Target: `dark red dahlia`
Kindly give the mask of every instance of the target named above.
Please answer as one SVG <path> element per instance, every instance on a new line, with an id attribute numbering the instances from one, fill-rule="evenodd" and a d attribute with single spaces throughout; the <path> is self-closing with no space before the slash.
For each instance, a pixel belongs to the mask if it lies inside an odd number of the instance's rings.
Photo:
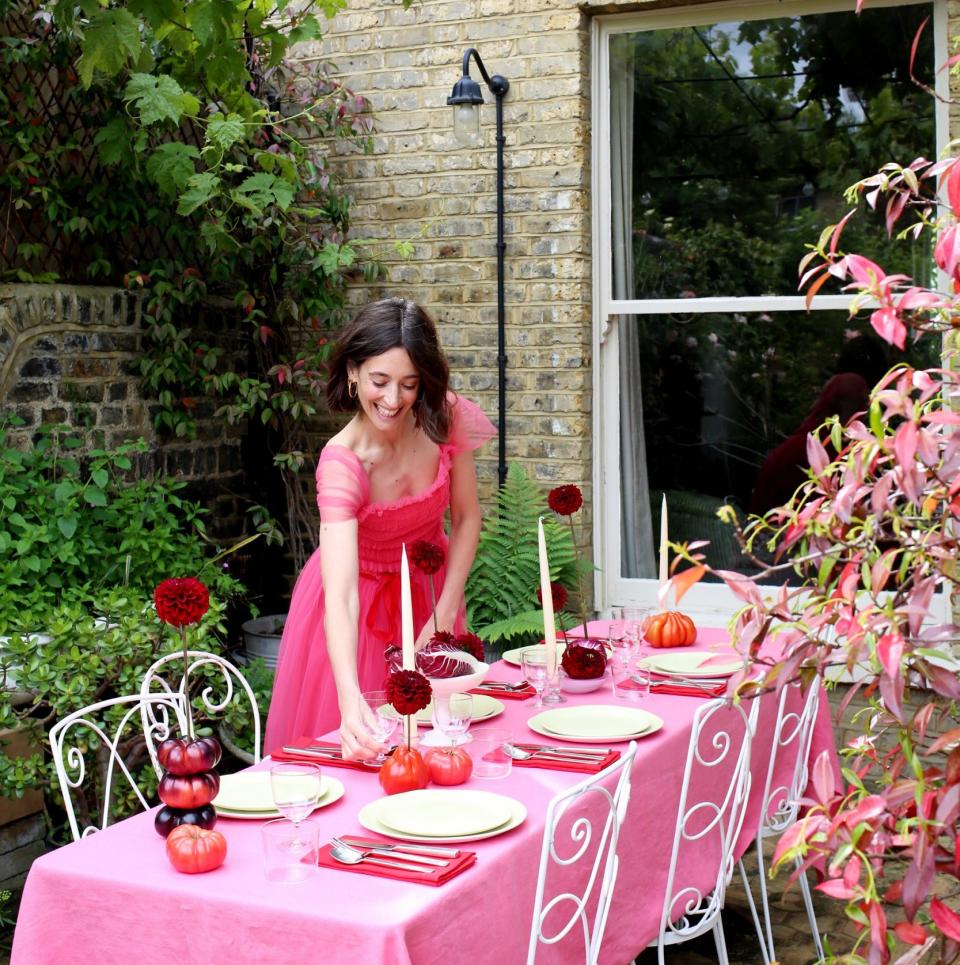
<path id="1" fill-rule="evenodd" d="M 199 622 L 209 608 L 209 592 L 206 586 L 196 578 L 169 578 L 164 580 L 155 588 L 154 597 L 156 612 L 162 621 L 174 627 L 181 627 Z"/>
<path id="2" fill-rule="evenodd" d="M 437 645 L 456 646 L 456 640 L 454 634 L 448 631 L 436 630 L 427 645 Z"/>
<path id="3" fill-rule="evenodd" d="M 454 644 L 473 656 L 480 662 L 484 662 L 484 652 L 483 643 L 480 637 L 473 633 L 467 632 L 456 637 L 454 641 Z"/>
<path id="4" fill-rule="evenodd" d="M 421 674 L 415 671 L 400 670 L 389 674 L 386 683 L 386 691 L 390 702 L 399 714 L 404 715 L 414 714 L 426 707 L 429 703 L 432 695 L 432 691 L 428 680 Z"/>
<path id="5" fill-rule="evenodd" d="M 555 582 L 551 582 L 550 586 L 554 612 L 560 612 L 565 606 L 568 599 L 568 593 L 566 589 L 562 584 Z M 536 592 L 537 599 L 542 607 L 543 602 L 542 589 L 538 588 Z"/>
<path id="6" fill-rule="evenodd" d="M 606 656 L 602 649 L 578 645 L 571 645 L 566 647 L 561 660 L 561 666 L 568 676 L 575 679 L 593 679 L 602 676 L 606 667 Z"/>
<path id="7" fill-rule="evenodd" d="M 561 516 L 569 516 L 578 511 L 584 502 L 581 490 L 573 484 L 556 487 L 548 492 L 548 506 L 556 513 Z"/>
<path id="8" fill-rule="evenodd" d="M 425 574 L 431 576 L 439 571 L 445 560 L 445 554 L 441 546 L 422 540 L 418 540 L 411 545 L 411 561 L 415 567 Z"/>

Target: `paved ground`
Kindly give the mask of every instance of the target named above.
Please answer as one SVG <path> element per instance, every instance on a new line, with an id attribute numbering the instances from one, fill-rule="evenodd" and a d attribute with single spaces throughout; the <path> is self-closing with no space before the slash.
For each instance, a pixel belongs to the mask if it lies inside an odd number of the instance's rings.
<path id="1" fill-rule="evenodd" d="M 795 884 L 785 891 L 786 875 L 781 875 L 768 883 L 774 927 L 774 941 L 780 965 L 809 965 L 817 961 L 799 888 Z M 762 961 L 748 905 L 738 871 L 728 891 L 723 917 L 725 934 L 730 965 L 756 965 Z M 821 933 L 828 936 L 834 954 L 851 951 L 856 939 L 856 930 L 843 913 L 843 903 L 823 897 L 814 892 L 814 905 Z M 712 936 L 708 936 L 667 950 L 665 961 L 671 965 L 706 965 L 717 962 L 717 958 Z M 656 949 L 649 949 L 636 959 L 637 965 L 657 965 Z M 747 862 L 749 872 L 756 873 L 756 858 Z"/>

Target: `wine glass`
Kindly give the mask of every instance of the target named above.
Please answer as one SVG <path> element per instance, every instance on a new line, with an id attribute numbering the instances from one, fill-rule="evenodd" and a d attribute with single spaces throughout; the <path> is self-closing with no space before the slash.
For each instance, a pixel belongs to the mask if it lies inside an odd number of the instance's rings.
<path id="1" fill-rule="evenodd" d="M 270 776 L 272 796 L 277 810 L 281 815 L 293 823 L 298 831 L 301 822 L 311 814 L 319 801 L 321 790 L 321 770 L 319 765 L 307 763 L 277 763 L 270 768 Z M 298 839 L 299 835 L 295 834 L 287 845 L 291 850 L 301 847 L 302 843 Z"/>
<path id="2" fill-rule="evenodd" d="M 644 639 L 647 625 L 654 612 L 652 607 L 624 607 L 623 612 L 626 634 L 631 648 L 636 653 Z"/>
<path id="3" fill-rule="evenodd" d="M 385 749 L 400 723 L 400 718 L 397 712 L 393 707 L 388 696 L 385 691 L 367 691 L 361 694 L 361 701 L 360 712 L 364 727 L 368 735 L 384 747 L 373 760 L 374 763 L 382 763 L 386 758 Z"/>
<path id="4" fill-rule="evenodd" d="M 449 741 L 450 746 L 466 743 L 465 735 L 471 723 L 473 710 L 473 696 L 467 693 L 451 693 L 446 700 L 436 702 L 436 719 L 437 725 Z"/>
<path id="5" fill-rule="evenodd" d="M 543 707 L 543 693 L 547 685 L 549 676 L 547 665 L 547 655 L 544 648 L 527 648 L 521 654 L 521 662 L 524 678 L 536 690 L 536 700 L 535 707 Z"/>

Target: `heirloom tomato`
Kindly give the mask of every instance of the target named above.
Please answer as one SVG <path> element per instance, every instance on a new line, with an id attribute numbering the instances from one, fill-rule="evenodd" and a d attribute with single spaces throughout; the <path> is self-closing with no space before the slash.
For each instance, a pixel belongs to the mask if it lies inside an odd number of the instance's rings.
<path id="1" fill-rule="evenodd" d="M 471 757 L 466 751 L 458 747 L 438 747 L 430 750 L 425 754 L 424 759 L 428 766 L 431 780 L 437 785 L 448 786 L 464 784 L 472 775 L 473 763 Z"/>
<path id="2" fill-rule="evenodd" d="M 174 776 L 185 776 L 202 773 L 213 769 L 219 763 L 222 752 L 219 741 L 211 737 L 193 740 L 185 739 L 169 739 L 162 742 L 157 749 L 157 757 L 160 765 Z"/>
<path id="3" fill-rule="evenodd" d="M 200 808 L 185 810 L 164 806 L 160 808 L 155 817 L 155 830 L 162 836 L 166 837 L 174 828 L 184 824 L 193 824 L 208 830 L 212 829 L 215 825 L 217 820 L 217 812 L 211 803 Z"/>
<path id="4" fill-rule="evenodd" d="M 227 851 L 227 843 L 225 838 L 220 832 L 207 830 L 194 825 L 183 824 L 171 830 L 166 840 L 166 849 L 168 857 L 175 869 L 180 872 L 191 874 L 208 872 L 217 868 L 224 863 Z"/>
<path id="5" fill-rule="evenodd" d="M 219 791 L 219 776 L 214 772 L 181 776 L 165 774 L 159 784 L 158 793 L 162 802 L 172 808 L 187 810 L 201 808 L 210 803 Z"/>
<path id="6" fill-rule="evenodd" d="M 385 792 L 391 794 L 425 788 L 430 781 L 430 769 L 418 751 L 401 746 L 396 748 L 381 766 L 379 772 L 379 781 Z"/>
<path id="7" fill-rule="evenodd" d="M 655 614 L 648 621 L 644 630 L 645 641 L 655 648 L 668 648 L 692 645 L 696 641 L 697 630 L 693 620 L 688 616 L 678 611 L 668 611 Z"/>

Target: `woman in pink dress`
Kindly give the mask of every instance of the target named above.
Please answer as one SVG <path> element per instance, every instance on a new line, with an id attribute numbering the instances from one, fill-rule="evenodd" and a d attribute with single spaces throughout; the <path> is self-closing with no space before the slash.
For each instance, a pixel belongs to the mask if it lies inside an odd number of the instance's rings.
<path id="1" fill-rule="evenodd" d="M 478 406 L 448 391 L 449 370 L 430 317 L 412 301 L 392 297 L 364 307 L 344 330 L 330 366 L 327 396 L 330 411 L 356 414 L 322 449 L 316 472 L 320 528 L 319 548 L 306 563 L 295 587 L 283 635 L 265 738 L 266 752 L 304 736 L 319 736 L 338 726 L 344 754 L 367 759 L 381 749 L 362 726 L 361 693 L 383 687 L 386 668 L 383 650 L 400 642 L 400 546 L 422 539 L 442 546 L 446 553 L 446 564 L 435 576 L 438 629 L 464 632 L 464 585 L 475 554 L 481 521 L 472 452 L 496 433 Z M 418 649 L 428 641 L 434 630 L 428 577 L 412 568 L 411 590 Z M 449 541 L 444 526 L 444 515 L 450 510 Z"/>

